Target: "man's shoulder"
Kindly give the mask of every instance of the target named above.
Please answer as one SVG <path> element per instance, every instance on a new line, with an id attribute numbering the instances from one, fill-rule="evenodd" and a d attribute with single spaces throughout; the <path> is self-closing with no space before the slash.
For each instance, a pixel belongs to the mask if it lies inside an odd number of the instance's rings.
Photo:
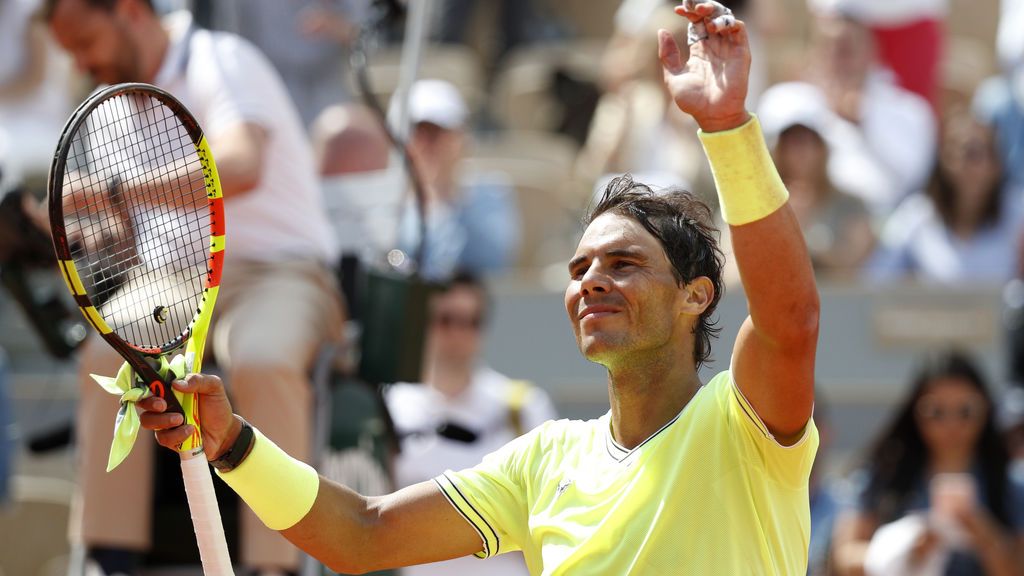
<path id="1" fill-rule="evenodd" d="M 554 449 L 560 452 L 565 452 L 584 445 L 584 441 L 588 441 L 600 436 L 602 428 L 608 426 L 607 415 L 601 417 L 587 420 L 573 419 L 566 419 L 548 420 L 526 434 L 534 436 L 536 442 L 547 449 Z"/>
<path id="2" fill-rule="evenodd" d="M 709 400 L 712 398 L 721 398 L 727 396 L 735 385 L 732 377 L 731 370 L 726 369 L 719 372 L 712 377 L 703 387 L 707 389 L 706 394 Z"/>

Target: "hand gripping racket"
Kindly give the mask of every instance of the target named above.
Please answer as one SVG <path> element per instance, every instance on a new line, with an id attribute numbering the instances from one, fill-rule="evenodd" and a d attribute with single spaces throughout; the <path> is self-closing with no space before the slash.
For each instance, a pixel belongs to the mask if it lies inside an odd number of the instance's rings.
<path id="1" fill-rule="evenodd" d="M 201 128 L 184 106 L 167 92 L 146 84 L 121 84 L 106 88 L 90 96 L 72 115 L 62 133 L 49 175 L 49 213 L 55 250 L 64 279 L 87 320 L 126 361 L 136 376 L 134 383 L 167 400 L 168 410 L 183 413 L 186 422 L 195 425 L 195 432 L 180 448 L 182 472 L 205 575 L 233 574 L 199 427 L 196 398 L 171 390 L 170 382 L 185 375 L 170 368 L 169 356 L 184 352 L 184 372 L 200 372 L 205 340 L 221 277 L 225 228 L 222 197 L 216 168 Z"/>

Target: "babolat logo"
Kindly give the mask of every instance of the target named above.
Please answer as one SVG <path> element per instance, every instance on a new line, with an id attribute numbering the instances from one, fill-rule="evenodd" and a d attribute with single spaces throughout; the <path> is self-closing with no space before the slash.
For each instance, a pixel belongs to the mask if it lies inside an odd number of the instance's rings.
<path id="1" fill-rule="evenodd" d="M 564 479 L 559 482 L 556 491 L 556 497 L 561 496 L 568 488 L 573 482 L 571 479 Z"/>

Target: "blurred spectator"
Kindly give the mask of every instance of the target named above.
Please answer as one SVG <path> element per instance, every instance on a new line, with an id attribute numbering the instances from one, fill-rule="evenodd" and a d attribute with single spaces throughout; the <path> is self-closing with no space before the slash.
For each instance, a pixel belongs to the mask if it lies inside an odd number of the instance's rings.
<path id="1" fill-rule="evenodd" d="M 11 419 L 11 402 L 8 392 L 8 369 L 6 355 L 0 347 L 0 511 L 10 498 L 10 479 L 13 466 L 15 443 L 14 423 Z"/>
<path id="2" fill-rule="evenodd" d="M 875 46 L 871 32 L 864 24 L 847 15 L 836 13 L 814 14 L 810 56 L 812 60 L 808 81 L 821 91 L 832 113 L 824 139 L 830 144 L 829 177 L 837 188 L 861 198 L 876 217 L 883 217 L 906 195 L 923 186 L 933 165 L 936 141 L 935 119 L 927 101 L 896 85 L 890 74 L 876 66 Z"/>
<path id="3" fill-rule="evenodd" d="M 1012 385 L 1005 392 L 1000 402 L 999 415 L 999 424 L 1006 440 L 1013 467 L 1013 473 L 1019 482 L 1024 483 L 1024 387 L 1017 385 Z"/>
<path id="4" fill-rule="evenodd" d="M 329 219 L 334 227 L 342 256 L 350 255 L 366 261 L 376 258 L 395 245 L 401 199 L 402 174 L 400 170 L 389 169 L 390 142 L 375 114 L 363 105 L 348 103 L 329 107 L 318 118 L 312 128 L 312 139 Z"/>
<path id="5" fill-rule="evenodd" d="M 894 73 L 900 86 L 926 99 L 937 110 L 945 36 L 945 20 L 949 10 L 949 0 L 809 0 L 813 10 L 842 12 L 851 15 L 868 26 L 874 38 L 880 63 Z"/>
<path id="6" fill-rule="evenodd" d="M 857 274 L 873 248 L 874 240 L 870 214 L 861 199 L 835 189 L 828 176 L 829 145 L 824 138 L 830 118 L 828 107 L 820 92 L 810 85 L 794 83 L 775 85 L 762 95 L 758 109 L 758 115 L 780 174 L 790 193 L 790 203 L 799 222 L 816 272 L 832 276 L 852 276 Z"/>
<path id="7" fill-rule="evenodd" d="M 329 105 L 352 100 L 353 90 L 349 83 L 349 51 L 368 16 L 371 0 L 219 0 L 211 3 L 212 28 L 236 33 L 250 41 L 265 54 L 281 76 L 306 126 L 310 126 L 318 114 Z"/>
<path id="8" fill-rule="evenodd" d="M 162 22 L 146 0 L 47 0 L 47 17 L 53 34 L 81 68 L 103 83 L 135 81 L 154 83 L 180 98 L 201 123 L 217 162 L 230 236 L 210 339 L 211 351 L 225 373 L 238 411 L 262 429 L 272 430 L 279 442 L 299 458 L 308 459 L 312 452 L 312 411 L 309 372 L 320 345 L 339 336 L 344 312 L 329 266 L 336 258 L 330 227 L 325 218 L 311 152 L 298 115 L 273 67 L 251 44 L 231 34 L 205 31 L 194 26 L 187 12 L 175 13 Z M 130 458 L 109 475 L 104 470 L 117 403 L 91 380 L 88 374 L 114 375 L 123 360 L 94 334 L 84 345 L 81 355 L 77 435 L 80 467 L 71 530 L 72 541 L 84 544 L 106 572 L 131 572 L 142 551 L 150 547 L 153 442 L 139 442 Z M 299 560 L 298 551 L 280 535 L 268 529 L 246 508 L 240 521 L 240 564 L 254 570 L 295 570 Z"/>
<path id="9" fill-rule="evenodd" d="M 579 155 L 576 168 L 577 176 L 586 181 L 596 181 L 604 175 L 627 173 L 654 175 L 659 182 L 706 193 L 701 196 L 714 197 L 709 167 L 697 136 L 697 127 L 691 117 L 680 112 L 665 91 L 657 48 L 657 29 L 669 29 L 677 38 L 686 37 L 685 21 L 674 14 L 671 5 L 662 1 L 647 10 L 648 17 L 641 23 L 622 24 L 631 28 L 616 29 L 615 39 L 609 45 L 604 56 L 606 92 L 601 96 L 585 143 Z M 632 21 L 633 17 L 616 19 Z"/>
<path id="10" fill-rule="evenodd" d="M 377 116 L 362 104 L 349 103 L 330 106 L 317 119 L 311 128 L 314 152 L 320 174 L 327 216 L 335 230 L 341 255 L 340 266 L 341 285 L 346 301 L 354 312 L 359 306 L 359 270 L 380 262 L 387 251 L 395 247 L 403 203 L 404 172 L 400 165 L 389 166 L 391 144 Z"/>
<path id="11" fill-rule="evenodd" d="M 1011 182 L 1024 189 L 1024 163 L 1019 161 L 1024 155 L 1024 33 L 1024 0 L 1002 0 L 997 40 L 997 53 L 1004 73 L 984 82 L 976 92 L 974 103 L 975 112 L 994 127 L 999 154 Z"/>
<path id="12" fill-rule="evenodd" d="M 842 516 L 835 527 L 834 550 L 835 565 L 839 575 L 863 574 L 866 565 L 887 557 L 902 569 L 892 568 L 883 574 L 908 574 L 910 565 L 926 571 L 913 573 L 948 575 L 1018 575 L 1024 542 L 1024 485 L 1010 478 L 1008 453 L 996 426 L 995 409 L 990 392 L 973 360 L 959 352 L 947 352 L 928 358 L 914 377 L 909 392 L 865 456 L 855 510 Z M 958 479 L 960 490 L 954 495 L 940 487 L 950 485 L 950 478 Z"/>
<path id="13" fill-rule="evenodd" d="M 809 493 L 811 528 L 807 576 L 826 576 L 830 573 L 832 536 L 835 521 L 842 507 L 842 501 L 835 486 L 824 469 L 827 464 L 832 438 L 832 430 L 828 407 L 820 391 L 815 391 L 814 422 L 819 432 L 819 446 L 809 479 Z"/>
<path id="14" fill-rule="evenodd" d="M 484 365 L 480 360 L 484 329 L 490 316 L 489 295 L 478 277 L 460 273 L 432 299 L 423 384 L 402 383 L 393 385 L 386 390 L 386 399 L 401 441 L 401 451 L 395 464 L 396 483 L 399 488 L 429 480 L 448 470 L 459 470 L 479 462 L 481 458 L 542 423 L 556 416 L 552 403 L 544 391 L 523 380 L 513 380 Z M 522 554 L 514 553 L 491 558 L 483 570 L 477 559 L 470 557 L 402 569 L 405 576 L 475 575 L 484 572 L 490 576 L 528 575 Z"/>
<path id="15" fill-rule="evenodd" d="M 500 0 L 488 2 L 482 2 L 478 0 L 437 0 L 434 9 L 434 37 L 439 42 L 453 44 L 467 44 L 470 36 L 470 25 L 479 9 L 493 10 L 495 14 L 492 22 L 486 24 L 488 29 L 485 38 L 499 38 L 491 54 L 483 58 L 490 68 L 514 47 L 536 41 L 555 34 L 550 28 L 552 24 L 548 19 L 540 17 L 534 0 Z"/>
<path id="16" fill-rule="evenodd" d="M 614 15 L 614 27 L 602 63 L 602 79 L 604 90 L 612 92 L 617 91 L 622 83 L 641 77 L 647 77 L 651 45 L 656 47 L 656 28 L 652 29 L 651 23 L 657 21 L 666 29 L 678 26 L 670 16 L 665 16 L 664 11 L 680 4 L 680 0 L 623 0 Z M 766 28 L 773 31 L 784 23 L 784 18 L 780 17 L 779 0 L 719 0 L 722 4 L 733 10 L 736 15 L 746 23 L 752 53 L 761 55 L 761 29 Z M 748 107 L 753 109 L 767 82 L 767 67 L 764 59 L 754 59 L 751 63 L 747 102 Z M 660 66 L 656 70 L 660 75 Z"/>
<path id="17" fill-rule="evenodd" d="M 906 199 L 891 216 L 882 233 L 880 246 L 869 265 L 868 275 L 874 281 L 887 281 L 910 277 L 924 282 L 946 284 L 987 282 L 995 284 L 1008 281 L 1017 273 L 1019 264 L 1019 240 L 1021 232 L 1021 194 L 1003 189 L 1002 169 L 996 154 L 991 130 L 967 114 L 954 112 L 945 122 L 939 160 L 927 189 Z"/>
<path id="18" fill-rule="evenodd" d="M 520 233 L 519 211 L 514 199 L 514 191 L 504 174 L 496 173 L 462 175 L 459 170 L 465 151 L 468 110 L 462 97 L 454 86 L 446 81 L 429 79 L 416 81 L 410 92 L 408 113 L 412 129 L 409 144 L 410 153 L 425 189 L 427 233 L 424 262 L 420 263 L 422 274 L 428 279 L 445 280 L 458 268 L 478 273 L 500 272 L 513 263 L 518 252 Z M 411 198 L 406 209 L 399 235 L 399 247 L 409 254 L 416 254 L 419 243 L 419 215 Z M 397 101 L 392 103 L 392 113 L 397 109 Z"/>
<path id="19" fill-rule="evenodd" d="M 70 64 L 67 57 L 57 51 L 42 24 L 35 17 L 42 0 L 2 0 L 0 4 L 0 161 L 13 179 L 45 177 L 52 159 L 54 146 L 58 139 L 64 122 L 72 110 L 71 99 Z"/>

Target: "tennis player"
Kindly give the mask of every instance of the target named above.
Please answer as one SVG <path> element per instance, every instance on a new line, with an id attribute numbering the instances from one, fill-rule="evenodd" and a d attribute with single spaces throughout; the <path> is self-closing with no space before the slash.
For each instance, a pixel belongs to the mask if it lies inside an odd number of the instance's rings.
<path id="1" fill-rule="evenodd" d="M 205 442 L 222 475 L 266 523 L 334 569 L 352 573 L 472 555 L 482 558 L 521 549 L 532 574 L 614 575 L 631 574 L 798 575 L 806 572 L 809 531 L 808 478 L 819 438 L 811 419 L 819 302 L 809 259 L 783 186 L 770 160 L 757 120 L 744 109 L 750 57 L 745 26 L 715 2 L 699 2 L 675 8 L 693 23 L 688 60 L 668 32 L 661 32 L 659 49 L 667 87 L 680 108 L 695 117 L 716 179 L 725 220 L 729 223 L 750 311 L 734 346 L 730 368 L 702 385 L 697 368 L 707 359 L 714 330 L 711 315 L 721 295 L 721 258 L 707 208 L 686 193 L 654 193 L 624 177 L 613 182 L 592 214 L 570 265 L 565 306 L 582 354 L 607 368 L 610 412 L 597 420 L 549 422 L 486 457 L 474 468 L 450 472 L 387 496 L 368 498 L 321 478 L 234 415 L 217 378 L 194 374 L 176 387 L 201 394 Z M 163 400 L 148 399 L 143 420 L 164 446 L 174 446 L 190 433 L 177 416 L 161 414 Z"/>

